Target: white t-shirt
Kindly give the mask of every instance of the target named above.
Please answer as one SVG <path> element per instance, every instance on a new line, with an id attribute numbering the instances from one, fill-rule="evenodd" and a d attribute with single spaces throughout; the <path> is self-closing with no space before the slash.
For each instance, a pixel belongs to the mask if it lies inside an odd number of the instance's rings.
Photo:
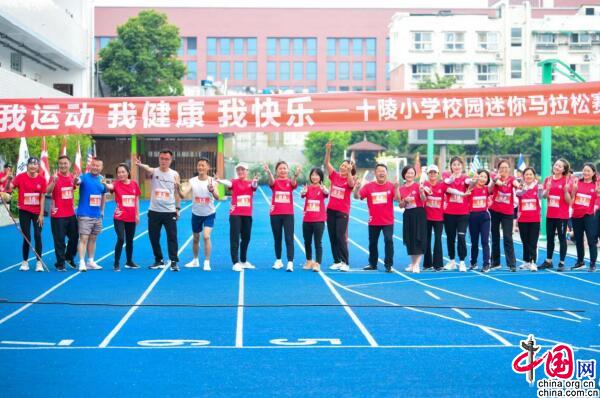
<path id="1" fill-rule="evenodd" d="M 211 179 L 213 186 L 216 190 L 217 181 L 211 177 L 206 180 L 199 180 L 198 177 L 194 177 L 189 180 L 192 190 L 192 213 L 197 216 L 208 216 L 215 213 L 214 197 L 208 189 L 208 183 Z"/>

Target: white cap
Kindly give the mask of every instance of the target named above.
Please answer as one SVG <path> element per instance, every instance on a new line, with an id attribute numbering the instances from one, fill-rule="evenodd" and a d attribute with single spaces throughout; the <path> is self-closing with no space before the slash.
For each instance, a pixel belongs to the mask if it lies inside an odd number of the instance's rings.
<path id="1" fill-rule="evenodd" d="M 238 163 L 235 167 L 235 170 L 239 169 L 237 168 L 242 168 L 248 170 L 249 168 L 247 164 L 243 162 Z"/>
<path id="2" fill-rule="evenodd" d="M 434 171 L 438 173 L 439 173 L 439 167 L 438 169 L 437 165 L 429 165 L 431 166 L 427 166 L 427 173 Z"/>

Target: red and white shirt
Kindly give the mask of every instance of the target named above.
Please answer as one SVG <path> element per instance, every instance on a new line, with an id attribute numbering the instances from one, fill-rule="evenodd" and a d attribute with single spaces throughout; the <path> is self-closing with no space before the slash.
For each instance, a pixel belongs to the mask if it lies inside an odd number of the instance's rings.
<path id="1" fill-rule="evenodd" d="M 498 178 L 504 185 L 500 186 L 494 184 L 492 194 L 492 203 L 489 209 L 501 214 L 510 215 L 514 214 L 514 185 L 513 185 L 515 178 L 509 175 L 506 179 Z"/>
<path id="2" fill-rule="evenodd" d="M 304 213 L 303 222 L 310 223 L 321 222 L 325 222 L 327 218 L 326 213 L 326 209 L 324 201 L 328 195 L 325 195 L 321 189 L 320 185 L 309 185 L 305 196 Z"/>
<path id="3" fill-rule="evenodd" d="M 342 177 L 338 172 L 332 171 L 329 176 L 330 180 L 331 180 L 330 195 L 327 208 L 333 210 L 348 214 L 350 213 L 351 193 L 353 188 L 349 186 L 347 178 Z"/>
<path id="4" fill-rule="evenodd" d="M 399 189 L 400 195 L 400 199 L 406 202 L 404 209 L 411 209 L 419 207 L 425 207 L 425 202 L 421 198 L 419 190 L 420 187 L 418 183 L 415 182 L 410 185 L 404 184 Z"/>
<path id="5" fill-rule="evenodd" d="M 480 212 L 488 210 L 488 201 L 489 191 L 487 186 L 479 187 L 481 186 L 475 186 L 471 191 L 469 198 L 468 196 L 469 202 L 469 206 L 470 212 Z"/>
<path id="6" fill-rule="evenodd" d="M 135 222 L 138 209 L 138 199 L 141 194 L 138 184 L 134 181 L 130 180 L 129 185 L 121 181 L 117 181 L 113 183 L 116 205 L 114 215 L 114 219 L 126 222 Z"/>
<path id="7" fill-rule="evenodd" d="M 518 216 L 517 218 L 518 222 L 527 223 L 531 223 L 540 222 L 541 218 L 541 207 L 539 195 L 539 187 L 537 183 L 535 183 L 521 191 L 518 197 Z"/>
<path id="8" fill-rule="evenodd" d="M 47 186 L 45 178 L 40 173 L 35 177 L 30 177 L 26 171 L 17 175 L 12 181 L 12 185 L 16 188 L 18 188 L 18 208 L 21 210 L 27 211 L 34 214 L 40 214 L 41 200 L 41 196 L 45 195 Z"/>
<path id="9" fill-rule="evenodd" d="M 560 178 L 556 179 L 552 176 L 546 179 L 544 183 L 545 188 L 547 185 L 548 181 L 550 181 L 551 186 L 548 192 L 547 203 L 547 213 L 546 217 L 549 218 L 569 220 L 569 204 L 566 202 L 564 189 L 568 179 L 564 175 Z"/>
<path id="10" fill-rule="evenodd" d="M 428 221 L 443 221 L 443 217 L 445 193 L 447 186 L 440 181 L 433 185 L 427 180 L 423 185 L 431 190 L 431 194 L 426 193 L 425 209 L 426 213 L 426 217 Z"/>
<path id="11" fill-rule="evenodd" d="M 595 203 L 597 199 L 596 184 L 595 182 L 591 182 L 587 183 L 580 180 L 577 184 L 577 191 L 573 197 L 572 206 L 573 211 L 572 218 L 582 218 L 586 215 L 593 215 Z"/>
<path id="12" fill-rule="evenodd" d="M 230 215 L 243 216 L 252 216 L 253 206 L 253 195 L 257 188 L 252 186 L 252 180 L 233 179 L 230 184 L 232 184 L 230 189 L 232 193 L 231 202 Z"/>
<path id="13" fill-rule="evenodd" d="M 361 199 L 367 199 L 367 201 L 369 212 L 369 225 L 374 226 L 394 225 L 394 185 L 389 182 L 382 184 L 372 181 L 362 187 L 359 192 Z"/>
<path id="14" fill-rule="evenodd" d="M 74 190 L 76 186 L 74 180 L 74 178 L 70 173 L 65 176 L 58 174 L 52 193 L 52 199 L 51 218 L 63 218 L 70 217 L 75 215 L 74 206 Z"/>
<path id="15" fill-rule="evenodd" d="M 272 193 L 270 215 L 294 215 L 293 192 L 297 185 L 291 182 L 293 181 L 287 178 L 285 179 L 275 179 L 273 186 L 271 187 Z"/>
<path id="16" fill-rule="evenodd" d="M 469 199 L 468 197 L 450 193 L 446 191 L 446 196 L 444 214 L 461 215 L 465 215 L 469 214 Z M 448 189 L 453 188 L 461 192 L 466 192 L 469 185 L 467 179 L 469 178 L 465 175 L 462 175 L 457 178 L 454 178 L 452 182 L 448 183 L 444 179 L 444 185 L 445 183 Z"/>

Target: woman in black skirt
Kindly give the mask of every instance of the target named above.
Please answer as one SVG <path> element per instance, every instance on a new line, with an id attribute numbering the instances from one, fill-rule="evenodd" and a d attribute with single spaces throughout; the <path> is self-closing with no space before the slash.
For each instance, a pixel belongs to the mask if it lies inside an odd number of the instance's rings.
<path id="1" fill-rule="evenodd" d="M 398 200 L 400 208 L 404 208 L 403 223 L 403 240 L 408 253 L 411 258 L 411 264 L 404 270 L 407 272 L 419 273 L 421 260 L 424 254 L 427 241 L 427 221 L 424 207 L 426 198 L 423 186 L 416 182 L 416 169 L 412 166 L 405 166 L 401 174 L 406 183 L 398 188 Z"/>

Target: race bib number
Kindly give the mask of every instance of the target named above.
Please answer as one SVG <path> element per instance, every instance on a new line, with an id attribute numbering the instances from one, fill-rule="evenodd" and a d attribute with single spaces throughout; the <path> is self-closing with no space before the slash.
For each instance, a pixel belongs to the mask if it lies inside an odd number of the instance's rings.
<path id="1" fill-rule="evenodd" d="M 498 192 L 496 197 L 495 198 L 496 203 L 505 204 L 510 204 L 510 200 L 512 195 L 512 193 L 510 193 Z"/>
<path id="2" fill-rule="evenodd" d="M 155 189 L 154 194 L 155 199 L 159 201 L 169 201 L 171 196 L 170 191 L 166 189 Z"/>
<path id="3" fill-rule="evenodd" d="M 555 195 L 549 195 L 548 198 L 548 207 L 557 208 L 561 207 L 560 206 L 560 197 Z"/>
<path id="4" fill-rule="evenodd" d="M 31 206 L 35 206 L 40 205 L 40 194 L 38 193 L 24 193 L 24 205 Z"/>
<path id="5" fill-rule="evenodd" d="M 462 204 L 463 202 L 463 196 L 454 194 L 451 194 L 449 200 L 449 202 L 453 203 L 457 203 Z"/>
<path id="6" fill-rule="evenodd" d="M 291 193 L 286 191 L 275 191 L 274 199 L 274 203 L 287 204 L 291 203 Z"/>
<path id="7" fill-rule="evenodd" d="M 308 200 L 307 202 L 306 211 L 309 212 L 320 212 L 320 201 L 318 200 Z"/>
<path id="8" fill-rule="evenodd" d="M 581 193 L 577 192 L 575 199 L 575 204 L 584 207 L 589 207 L 591 202 L 591 196 L 586 194 Z"/>
<path id="9" fill-rule="evenodd" d="M 61 199 L 66 200 L 74 199 L 73 198 L 73 188 L 71 187 L 62 187 L 61 190 Z"/>
<path id="10" fill-rule="evenodd" d="M 439 209 L 441 208 L 442 198 L 440 197 L 436 197 L 430 196 L 427 198 L 426 205 L 427 207 L 432 208 Z"/>
<path id="11" fill-rule="evenodd" d="M 406 203 L 405 208 L 407 209 L 411 209 L 416 207 L 416 204 L 415 199 L 413 196 L 409 196 L 405 198 L 404 199 Z"/>
<path id="12" fill-rule="evenodd" d="M 250 207 L 251 199 L 252 198 L 248 195 L 241 195 L 237 197 L 237 206 L 240 207 Z"/>
<path id="13" fill-rule="evenodd" d="M 340 199 L 344 199 L 345 189 L 341 187 L 336 186 L 332 186 L 331 189 L 330 196 L 333 198 Z"/>
<path id="14" fill-rule="evenodd" d="M 533 211 L 537 210 L 537 199 L 521 199 L 521 210 L 524 211 Z"/>
<path id="15" fill-rule="evenodd" d="M 135 207 L 135 196 L 133 195 L 122 195 L 122 203 L 123 207 L 128 207 L 130 208 Z"/>
<path id="16" fill-rule="evenodd" d="M 194 199 L 194 203 L 202 206 L 206 206 L 210 204 L 210 197 L 205 197 L 195 196 Z"/>
<path id="17" fill-rule="evenodd" d="M 89 206 L 92 207 L 100 207 L 101 203 L 101 195 L 90 195 L 89 198 Z"/>
<path id="18" fill-rule="evenodd" d="M 486 207 L 487 201 L 487 197 L 485 196 L 475 196 L 474 198 L 473 196 L 472 207 L 475 209 L 485 209 Z"/>
<path id="19" fill-rule="evenodd" d="M 375 205 L 388 203 L 388 192 L 372 192 L 371 195 L 372 203 Z"/>

